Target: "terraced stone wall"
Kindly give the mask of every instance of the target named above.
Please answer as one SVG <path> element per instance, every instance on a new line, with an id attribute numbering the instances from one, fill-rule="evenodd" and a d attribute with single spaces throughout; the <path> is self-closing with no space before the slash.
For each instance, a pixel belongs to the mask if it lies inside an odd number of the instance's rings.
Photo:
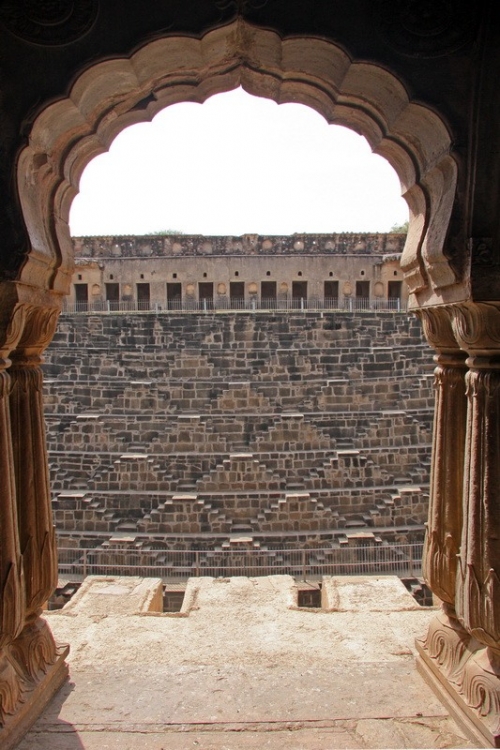
<path id="1" fill-rule="evenodd" d="M 100 547 L 118 543 L 136 551 L 156 543 L 177 549 L 214 548 L 242 537 L 250 545 L 338 545 L 361 536 L 375 544 L 421 538 L 427 509 L 433 402 L 432 357 L 415 318 L 397 313 L 209 313 L 64 315 L 45 361 L 45 396 L 54 514 L 61 546 Z"/>

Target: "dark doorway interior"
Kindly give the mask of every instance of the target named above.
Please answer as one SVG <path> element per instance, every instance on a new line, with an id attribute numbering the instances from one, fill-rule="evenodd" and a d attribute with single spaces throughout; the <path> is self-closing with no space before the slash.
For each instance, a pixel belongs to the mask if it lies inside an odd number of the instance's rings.
<path id="1" fill-rule="evenodd" d="M 293 307 L 297 307 L 306 306 L 307 302 L 307 281 L 292 281 L 292 295 Z"/>
<path id="2" fill-rule="evenodd" d="M 182 306 L 182 287 L 181 283 L 167 283 L 167 308 L 170 310 L 180 310 Z"/>
<path id="3" fill-rule="evenodd" d="M 150 287 L 149 283 L 137 283 L 137 302 L 139 310 L 150 310 Z"/>
<path id="4" fill-rule="evenodd" d="M 324 306 L 332 308 L 338 307 L 339 285 L 338 281 L 329 280 L 324 282 Z"/>
<path id="5" fill-rule="evenodd" d="M 105 286 L 106 296 L 106 300 L 110 310 L 119 310 L 120 290 L 119 283 L 106 283 Z"/>
<path id="6" fill-rule="evenodd" d="M 213 284 L 212 282 L 199 282 L 199 293 L 200 309 L 213 309 L 213 301 L 214 297 Z"/>
<path id="7" fill-rule="evenodd" d="M 77 283 L 74 285 L 75 289 L 76 311 L 84 311 L 88 309 L 88 285 L 85 283 Z"/>
<path id="8" fill-rule="evenodd" d="M 230 304 L 231 308 L 235 309 L 239 309 L 244 307 L 244 298 L 245 294 L 244 287 L 244 282 L 230 282 Z"/>
<path id="9" fill-rule="evenodd" d="M 261 284 L 261 306 L 264 308 L 276 308 L 277 289 L 277 285 L 275 281 L 262 281 Z"/>

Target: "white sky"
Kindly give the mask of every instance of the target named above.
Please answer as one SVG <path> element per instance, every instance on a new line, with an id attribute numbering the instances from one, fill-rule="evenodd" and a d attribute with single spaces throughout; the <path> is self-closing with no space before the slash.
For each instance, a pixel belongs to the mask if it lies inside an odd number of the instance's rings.
<path id="1" fill-rule="evenodd" d="M 408 220 L 408 209 L 400 194 L 399 181 L 394 171 L 382 157 L 372 154 L 366 140 L 346 128 L 330 125 L 314 110 L 299 104 L 278 105 L 270 100 L 254 97 L 239 89 L 212 97 L 203 104 L 185 103 L 170 106 L 158 114 L 151 123 L 139 124 L 126 129 L 115 139 L 108 153 L 96 157 L 86 168 L 81 179 L 80 192 L 73 202 L 70 217 L 71 235 L 146 234 L 163 230 L 175 230 L 190 234 L 222 235 L 261 234 L 291 234 L 295 232 L 383 232 Z"/>

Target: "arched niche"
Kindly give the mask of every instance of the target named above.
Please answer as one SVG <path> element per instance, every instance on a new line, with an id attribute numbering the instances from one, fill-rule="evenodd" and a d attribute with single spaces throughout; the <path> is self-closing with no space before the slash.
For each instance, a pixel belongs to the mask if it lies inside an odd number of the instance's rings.
<path id="1" fill-rule="evenodd" d="M 442 120 L 431 109 L 411 101 L 403 85 L 394 75 L 378 65 L 352 60 L 340 46 L 318 38 L 281 39 L 276 33 L 250 25 L 241 19 L 198 38 L 169 36 L 149 43 L 127 58 L 110 60 L 95 65 L 78 76 L 67 98 L 50 105 L 35 120 L 28 145 L 20 155 L 18 166 L 18 188 L 32 248 L 19 280 L 60 295 L 68 292 L 73 267 L 72 248 L 68 224 L 69 212 L 83 169 L 94 156 L 107 150 L 118 133 L 131 124 L 151 120 L 158 111 L 176 102 L 187 101 L 203 103 L 208 97 L 242 86 L 249 94 L 269 98 L 278 103 L 297 102 L 312 107 L 330 122 L 344 125 L 365 136 L 373 150 L 385 157 L 397 172 L 410 210 L 410 225 L 402 261 L 405 278 L 410 288 L 410 300 L 413 307 L 450 300 L 449 289 L 457 289 L 457 279 L 442 251 L 456 190 L 457 168 L 451 152 L 451 137 Z"/>

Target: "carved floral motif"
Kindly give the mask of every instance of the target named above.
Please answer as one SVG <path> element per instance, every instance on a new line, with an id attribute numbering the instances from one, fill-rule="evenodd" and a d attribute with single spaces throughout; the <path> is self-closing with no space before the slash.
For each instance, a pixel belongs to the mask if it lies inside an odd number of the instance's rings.
<path id="1" fill-rule="evenodd" d="M 453 330 L 461 347 L 471 355 L 480 354 L 499 353 L 500 343 L 500 309 L 493 303 L 465 303 L 451 307 Z"/>
<path id="2" fill-rule="evenodd" d="M 4 725 L 7 718 L 14 713 L 21 698 L 21 685 L 17 674 L 12 665 L 6 657 L 0 653 L 0 728 Z"/>
<path id="3" fill-rule="evenodd" d="M 26 625 L 19 637 L 9 646 L 9 651 L 16 668 L 21 676 L 29 681 L 36 682 L 47 672 L 50 666 L 56 662 L 58 655 L 56 646 L 51 632 L 46 622 L 41 617 L 37 617 Z"/>
<path id="4" fill-rule="evenodd" d="M 428 632 L 424 642 L 424 647 L 427 651 L 429 657 L 435 661 L 441 671 L 450 682 L 454 683 L 456 687 L 460 688 L 463 680 L 461 666 L 468 653 L 467 648 L 471 640 L 470 635 L 465 631 L 456 618 L 450 617 L 443 611 L 434 617 L 429 626 Z"/>
<path id="5" fill-rule="evenodd" d="M 90 30 L 97 16 L 98 8 L 98 0 L 4 0 L 0 7 L 0 20 L 5 27 L 16 36 L 26 41 L 40 45 L 55 46 L 68 44 L 81 37 Z"/>
<path id="6" fill-rule="evenodd" d="M 43 307 L 27 306 L 23 331 L 18 343 L 16 350 L 13 354 L 13 359 L 17 360 L 24 359 L 28 357 L 34 357 L 34 363 L 36 363 L 36 357 L 39 356 L 50 343 L 53 337 L 56 328 L 60 310 L 55 307 Z"/>
<path id="7" fill-rule="evenodd" d="M 477 30 L 477 9 L 469 4 L 453 2 L 452 0 L 381 0 L 373 4 L 378 11 L 377 15 L 385 28 L 389 42 L 399 53 L 415 57 L 438 57 L 447 55 L 472 42 Z"/>
<path id="8" fill-rule="evenodd" d="M 500 734 L 500 665 L 497 655 L 486 648 L 477 651 L 465 663 L 463 671 L 462 692 L 467 703 L 480 717 L 491 734 L 497 738 Z"/>

